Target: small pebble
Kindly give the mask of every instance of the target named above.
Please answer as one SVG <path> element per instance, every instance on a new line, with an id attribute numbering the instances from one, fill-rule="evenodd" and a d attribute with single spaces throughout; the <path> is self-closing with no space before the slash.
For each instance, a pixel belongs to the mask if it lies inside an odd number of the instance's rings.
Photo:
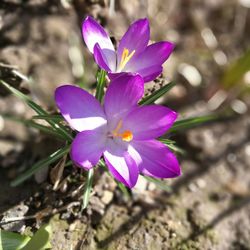
<path id="1" fill-rule="evenodd" d="M 113 197 L 113 193 L 107 190 L 106 189 L 103 193 L 103 195 L 101 199 L 102 202 L 106 205 L 110 203 L 112 201 Z"/>
<path id="2" fill-rule="evenodd" d="M 231 163 L 235 163 L 237 159 L 236 155 L 232 153 L 231 153 L 227 155 L 227 160 Z"/>
<path id="3" fill-rule="evenodd" d="M 200 179 L 197 179 L 196 183 L 198 187 L 202 189 L 206 187 L 206 183 L 204 179 L 198 178 Z"/>
<path id="4" fill-rule="evenodd" d="M 196 192 L 197 190 L 197 186 L 193 183 L 192 183 L 188 185 L 188 190 L 192 192 Z"/>

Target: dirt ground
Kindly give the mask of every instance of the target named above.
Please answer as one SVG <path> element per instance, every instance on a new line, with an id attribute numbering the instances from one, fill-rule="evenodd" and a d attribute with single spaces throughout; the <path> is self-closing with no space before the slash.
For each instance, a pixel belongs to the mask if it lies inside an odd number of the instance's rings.
<path id="1" fill-rule="evenodd" d="M 182 176 L 175 180 L 165 180 L 171 190 L 163 192 L 153 184 L 141 179 L 129 198 L 123 196 L 110 177 L 100 171 L 96 172 L 94 189 L 87 210 L 81 213 L 79 205 L 85 179 L 79 169 L 65 168 L 62 181 L 59 188 L 54 191 L 51 179 L 51 166 L 17 188 L 10 188 L 9 183 L 30 165 L 57 149 L 61 144 L 56 140 L 8 119 L 4 119 L 4 115 L 8 115 L 30 118 L 34 113 L 23 103 L 0 88 L 0 207 L 1 219 L 23 216 L 28 219 L 1 225 L 2 229 L 26 233 L 34 232 L 43 223 L 50 221 L 53 227 L 52 245 L 54 250 L 71 249 L 143 249 L 156 250 L 161 249 L 250 250 L 250 102 L 249 93 L 242 92 L 242 86 L 238 84 L 228 86 L 223 80 L 223 76 L 232 62 L 247 51 L 250 41 L 250 13 L 246 5 L 247 1 L 207 0 L 203 1 L 193 0 L 182 1 L 158 0 L 115 1 L 99 0 L 48 1 L 42 0 L 1 0 L 0 8 L 0 76 L 23 91 L 29 92 L 33 99 L 50 111 L 54 111 L 53 91 L 59 85 L 65 83 L 76 83 L 91 89 L 94 83 L 96 67 L 82 40 L 80 22 L 87 15 L 92 15 L 100 21 L 115 39 L 119 40 L 128 25 L 135 19 L 148 16 L 151 24 L 151 39 L 155 41 L 170 40 L 176 44 L 175 52 L 164 66 L 163 76 L 178 83 L 160 102 L 179 112 L 181 118 L 217 112 L 223 117 L 229 110 L 231 115 L 224 119 L 171 135 L 172 139 L 186 152 L 178 156 L 182 169 Z M 6 65 L 14 66 L 23 79 L 13 79 Z M 244 78 L 249 87 L 250 81 L 249 76 Z M 25 76 L 31 77 L 29 81 L 25 81 Z"/>

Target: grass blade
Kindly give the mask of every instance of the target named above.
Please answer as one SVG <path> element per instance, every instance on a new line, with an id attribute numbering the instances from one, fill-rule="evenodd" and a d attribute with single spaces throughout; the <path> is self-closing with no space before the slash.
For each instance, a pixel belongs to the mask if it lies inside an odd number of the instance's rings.
<path id="1" fill-rule="evenodd" d="M 182 130 L 194 127 L 195 126 L 200 125 L 204 123 L 218 119 L 218 115 L 205 115 L 207 116 L 203 116 L 197 117 L 184 119 L 176 121 L 172 127 L 168 130 L 168 132 L 173 133 L 175 133 L 181 130 Z"/>
<path id="2" fill-rule="evenodd" d="M 39 115 L 49 115 L 46 111 L 42 109 L 39 105 L 32 101 L 29 97 L 25 95 L 21 92 L 14 88 L 4 81 L 2 80 L 0 80 L 0 84 L 1 83 L 12 93 L 16 96 L 21 99 L 25 102 Z M 46 121 L 56 130 L 62 134 L 65 138 L 65 140 L 70 140 L 70 142 L 73 138 L 63 126 L 51 120 Z"/>
<path id="3" fill-rule="evenodd" d="M 89 199 L 92 187 L 93 179 L 94 172 L 93 168 L 89 170 L 88 169 L 87 179 L 84 190 L 83 199 L 82 210 L 86 209 L 87 206 L 89 202 Z"/>
<path id="4" fill-rule="evenodd" d="M 106 82 L 106 72 L 104 70 L 100 70 L 97 75 L 97 81 L 96 96 L 95 96 L 97 100 L 99 100 L 101 102 L 103 98 L 104 94 L 104 89 Z"/>
<path id="5" fill-rule="evenodd" d="M 158 140 L 164 144 L 173 151 L 180 154 L 181 155 L 186 155 L 186 152 L 182 149 L 177 146 L 176 146 L 174 141 L 167 139 L 161 138 Z"/>
<path id="6" fill-rule="evenodd" d="M 165 183 L 164 181 L 157 179 L 147 176 L 142 175 L 146 180 L 153 183 L 159 188 L 167 192 L 172 192 L 172 188 Z"/>
<path id="7" fill-rule="evenodd" d="M 131 196 L 127 188 L 124 184 L 120 182 L 115 179 L 114 179 L 118 187 L 121 191 L 125 197 L 130 198 L 131 198 Z"/>
<path id="8" fill-rule="evenodd" d="M 60 115 L 54 115 L 48 114 L 50 115 L 36 115 L 32 117 L 32 119 L 37 120 L 47 120 L 45 121 L 52 120 L 58 122 L 62 121 L 64 120 L 62 116 Z"/>
<path id="9" fill-rule="evenodd" d="M 49 165 L 50 164 L 61 158 L 63 156 L 69 152 L 70 146 L 65 146 L 65 147 L 60 149 L 53 153 L 48 157 L 44 159 L 39 161 L 33 165 L 30 169 L 23 173 L 19 176 L 13 181 L 11 182 L 11 186 L 14 187 L 20 184 L 29 178 L 35 173 L 42 168 Z"/>
<path id="10" fill-rule="evenodd" d="M 171 82 L 161 88 L 150 95 L 146 97 L 139 102 L 139 105 L 146 105 L 154 103 L 155 101 L 161 97 L 176 85 L 176 83 L 175 82 Z"/>

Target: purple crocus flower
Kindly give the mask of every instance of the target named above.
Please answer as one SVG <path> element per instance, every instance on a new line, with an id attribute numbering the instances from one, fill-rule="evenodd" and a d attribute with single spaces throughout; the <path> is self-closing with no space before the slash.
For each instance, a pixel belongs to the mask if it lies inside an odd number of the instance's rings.
<path id="1" fill-rule="evenodd" d="M 155 139 L 163 134 L 171 127 L 177 116 L 175 112 L 163 106 L 158 105 L 138 106 L 137 103 L 142 98 L 144 90 L 144 83 L 142 78 L 138 75 L 134 76 L 127 74 L 114 79 L 109 86 L 106 93 L 103 107 L 94 97 L 84 90 L 78 87 L 70 85 L 64 85 L 56 89 L 55 98 L 58 107 L 65 120 L 69 123 L 71 127 L 79 132 L 76 136 L 71 147 L 71 158 L 75 164 L 87 170 L 95 166 L 103 155 L 109 170 L 116 179 L 131 188 L 136 184 L 139 173 L 153 177 L 162 178 L 171 178 L 180 175 L 180 170 L 178 162 L 174 154 L 163 144 Z"/>
<path id="2" fill-rule="evenodd" d="M 149 45 L 148 44 L 150 36 L 149 19 L 140 19 L 134 22 L 128 29 L 121 39 L 116 52 L 108 34 L 92 17 L 88 16 L 83 22 L 82 27 L 82 32 L 84 40 L 90 52 L 94 54 L 95 61 L 101 68 L 108 72 L 111 79 L 115 77 L 117 73 L 125 72 L 136 73 L 140 74 L 143 78 L 145 83 L 155 79 L 163 71 L 162 65 L 168 58 L 175 47 L 172 43 L 165 41 L 159 42 Z"/>

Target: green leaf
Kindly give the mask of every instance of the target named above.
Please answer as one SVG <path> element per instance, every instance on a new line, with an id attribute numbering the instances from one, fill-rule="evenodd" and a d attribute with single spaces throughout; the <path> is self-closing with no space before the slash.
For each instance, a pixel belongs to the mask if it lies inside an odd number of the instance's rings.
<path id="1" fill-rule="evenodd" d="M 147 176 L 142 175 L 146 180 L 153 183 L 159 188 L 165 191 L 170 192 L 172 191 L 172 188 L 165 183 L 164 181 L 157 179 Z"/>
<path id="2" fill-rule="evenodd" d="M 36 119 L 40 120 L 38 119 L 47 120 L 45 121 L 49 120 L 53 120 L 57 122 L 63 121 L 64 120 L 62 116 L 60 115 L 54 115 L 48 114 L 50 115 L 36 115 L 32 117 L 32 119 Z"/>
<path id="3" fill-rule="evenodd" d="M 16 233 L 2 230 L 0 228 L 0 250 L 20 250 L 29 242 L 30 238 L 30 237 Z"/>
<path id="4" fill-rule="evenodd" d="M 161 97 L 176 85 L 176 83 L 175 82 L 171 82 L 166 85 L 162 87 L 161 88 L 150 95 L 146 97 L 139 102 L 139 105 L 146 105 L 151 104 L 153 103 Z"/>
<path id="5" fill-rule="evenodd" d="M 176 146 L 174 141 L 167 139 L 161 138 L 158 140 L 164 144 L 173 151 L 182 155 L 185 155 L 186 153 L 185 151 L 177 146 Z"/>
<path id="6" fill-rule="evenodd" d="M 46 111 L 42 109 L 39 105 L 32 101 L 29 97 L 25 95 L 21 92 L 14 88 L 4 81 L 0 79 L 0 83 L 4 85 L 8 90 L 16 96 L 21 99 L 25 102 L 39 115 L 49 115 Z M 48 123 L 56 130 L 62 134 L 65 138 L 65 140 L 67 140 L 71 141 L 73 138 L 63 126 L 57 123 L 52 120 L 47 120 Z"/>
<path id="7" fill-rule="evenodd" d="M 131 196 L 127 188 L 124 184 L 120 182 L 115 179 L 114 179 L 118 187 L 121 191 L 125 197 L 130 198 L 131 198 Z"/>
<path id="8" fill-rule="evenodd" d="M 40 250 L 51 249 L 51 248 L 50 240 L 52 232 L 51 227 L 48 223 L 48 225 L 44 225 L 38 230 L 27 244 L 20 250 Z"/>
<path id="9" fill-rule="evenodd" d="M 218 119 L 218 115 L 205 115 L 207 116 L 203 116 L 197 117 L 184 119 L 176 121 L 172 127 L 167 131 L 170 133 L 175 133 L 181 130 L 182 130 L 194 127 L 195 126 L 200 125 L 204 123 Z"/>
<path id="10" fill-rule="evenodd" d="M 56 137 L 56 138 L 61 140 L 65 140 L 65 138 L 62 134 L 50 127 L 39 124 L 31 120 L 25 120 L 24 118 L 20 118 L 8 115 L 2 114 L 0 116 L 1 116 L 5 119 L 11 120 L 16 122 L 21 123 L 29 127 L 32 127 L 37 129 L 41 131 L 50 135 L 52 135 Z"/>
<path id="11" fill-rule="evenodd" d="M 50 155 L 46 158 L 34 164 L 30 169 L 23 173 L 19 176 L 13 181 L 11 182 L 11 186 L 15 187 L 16 186 L 20 184 L 29 178 L 35 173 L 42 168 L 49 165 L 50 164 L 61 158 L 61 157 L 69 152 L 70 146 L 65 146 L 65 147 L 58 150 Z"/>
<path id="12" fill-rule="evenodd" d="M 225 71 L 222 81 L 224 86 L 227 88 L 233 87 L 234 85 L 238 84 L 241 79 L 243 78 L 244 74 L 250 70 L 250 49 L 247 51 L 235 62 Z"/>
<path id="13" fill-rule="evenodd" d="M 87 206 L 89 202 L 90 193 L 92 188 L 93 178 L 94 172 L 93 168 L 92 168 L 88 170 L 87 179 L 84 190 L 83 199 L 82 210 L 86 209 Z"/>
<path id="14" fill-rule="evenodd" d="M 97 75 L 97 83 L 96 92 L 96 96 L 95 96 L 97 100 L 99 100 L 101 103 L 104 95 L 104 89 L 106 82 L 106 72 L 104 70 L 100 70 Z"/>

